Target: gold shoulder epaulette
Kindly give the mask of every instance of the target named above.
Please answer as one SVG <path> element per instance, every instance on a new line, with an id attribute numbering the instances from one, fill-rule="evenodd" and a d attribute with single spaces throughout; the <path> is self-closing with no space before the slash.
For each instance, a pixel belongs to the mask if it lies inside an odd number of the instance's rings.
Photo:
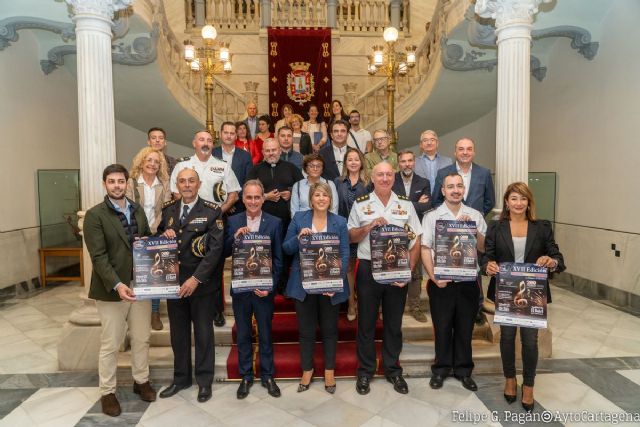
<path id="1" fill-rule="evenodd" d="M 178 162 L 188 161 L 190 158 L 190 156 L 186 156 L 184 157 L 178 158 L 177 161 Z"/>
<path id="2" fill-rule="evenodd" d="M 397 196 L 399 199 L 409 201 L 409 198 L 407 196 L 401 195 L 397 195 Z"/>
<path id="3" fill-rule="evenodd" d="M 203 200 L 204 205 L 210 208 L 215 209 L 219 207 L 219 205 L 215 203 L 209 201 Z"/>
<path id="4" fill-rule="evenodd" d="M 361 202 L 369 200 L 370 196 L 370 193 L 366 193 L 368 194 L 361 196 L 357 198 L 356 199 L 357 202 Z"/>
<path id="5" fill-rule="evenodd" d="M 164 209 L 176 203 L 179 199 L 175 199 L 163 203 L 162 208 L 163 209 Z"/>

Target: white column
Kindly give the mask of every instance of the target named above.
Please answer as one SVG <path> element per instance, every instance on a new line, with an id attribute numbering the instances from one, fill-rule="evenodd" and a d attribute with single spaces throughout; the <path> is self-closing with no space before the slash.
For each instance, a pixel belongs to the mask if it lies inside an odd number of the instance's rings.
<path id="1" fill-rule="evenodd" d="M 86 210 L 102 201 L 105 193 L 102 184 L 102 172 L 105 166 L 115 162 L 116 156 L 111 46 L 113 17 L 115 12 L 129 6 L 133 0 L 65 0 L 73 8 L 73 18 L 76 28 L 79 134 L 80 172 L 81 197 L 83 211 L 79 213 L 81 221 Z M 86 299 L 84 306 L 71 313 L 68 324 L 65 326 L 58 349 L 59 355 L 59 365 L 61 369 L 88 369 L 97 366 L 97 342 L 96 329 L 100 324 L 93 301 Z M 85 268 L 85 295 L 89 288 L 91 275 L 91 263 L 85 246 L 84 250 Z M 78 345 L 84 352 L 77 352 Z"/>
<path id="2" fill-rule="evenodd" d="M 272 22 L 271 15 L 271 1 L 269 0 L 261 0 L 261 13 L 262 17 L 261 22 L 261 27 L 264 28 L 270 27 Z"/>
<path id="3" fill-rule="evenodd" d="M 337 14 L 338 0 L 327 0 L 327 27 L 332 28 L 337 28 Z"/>
<path id="4" fill-rule="evenodd" d="M 389 4 L 390 12 L 390 26 L 394 27 L 399 30 L 401 23 L 401 18 L 400 14 L 401 10 L 402 0 L 390 0 Z"/>
<path id="5" fill-rule="evenodd" d="M 496 138 L 496 204 L 494 211 L 498 212 L 502 210 L 502 196 L 508 184 L 518 181 L 528 183 L 529 130 L 530 116 L 530 48 L 533 17 L 538 11 L 539 4 L 550 0 L 477 0 L 474 11 L 481 17 L 495 19 L 498 51 L 498 64 Z"/>
<path id="6" fill-rule="evenodd" d="M 203 0 L 195 0 L 195 24 L 197 28 L 203 27 L 206 23 L 205 1 Z"/>

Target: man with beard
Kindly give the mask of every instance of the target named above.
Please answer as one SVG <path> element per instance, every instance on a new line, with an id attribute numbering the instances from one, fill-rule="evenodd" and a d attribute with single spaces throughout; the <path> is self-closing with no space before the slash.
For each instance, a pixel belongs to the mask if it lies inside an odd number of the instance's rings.
<path id="1" fill-rule="evenodd" d="M 400 196 L 406 196 L 413 204 L 419 219 L 421 221 L 424 214 L 431 208 L 430 199 L 430 194 L 431 190 L 429 180 L 421 177 L 414 173 L 415 161 L 415 154 L 410 150 L 405 150 L 398 153 L 398 163 L 400 171 L 396 173 L 393 188 L 393 192 Z M 408 287 L 408 294 L 407 301 L 411 314 L 417 321 L 425 323 L 428 320 L 426 314 L 420 309 L 420 298 L 422 279 L 422 266 L 417 262 L 415 267 L 412 271 L 412 277 Z"/>
<path id="2" fill-rule="evenodd" d="M 275 139 L 269 138 L 263 143 L 263 152 L 264 158 L 262 162 L 254 166 L 247 176 L 248 179 L 257 179 L 263 184 L 265 201 L 261 210 L 282 220 L 283 236 L 289 226 L 290 218 L 290 206 L 291 190 L 294 184 L 304 178 L 301 171 L 296 166 L 289 162 L 281 160 L 281 147 Z M 288 273 L 293 257 L 283 255 L 283 272 L 276 287 L 277 291 L 283 291 L 288 278 Z"/>
<path id="3" fill-rule="evenodd" d="M 224 161 L 230 166 L 236 177 L 241 188 L 246 180 L 246 176 L 253 166 L 251 155 L 247 152 L 241 149 L 236 149 L 235 143 L 236 139 L 236 127 L 234 123 L 226 121 L 222 123 L 220 130 L 220 139 L 221 145 L 213 149 L 212 154 L 217 158 Z M 241 199 L 241 194 L 238 194 L 238 200 L 228 214 L 237 213 L 244 210 L 244 206 Z"/>
<path id="4" fill-rule="evenodd" d="M 213 137 L 207 130 L 201 130 L 196 133 L 192 142 L 195 152 L 193 156 L 180 159 L 171 176 L 170 183 L 171 189 L 175 199 L 179 197 L 176 179 L 179 173 L 186 168 L 195 170 L 198 174 L 201 183 L 198 194 L 202 199 L 219 204 L 223 214 L 228 212 L 234 205 L 238 199 L 238 194 L 241 188 L 236 177 L 229 164 L 213 156 Z M 223 326 L 226 322 L 223 312 L 224 308 L 224 299 L 222 286 L 213 286 L 217 289 L 214 296 L 215 306 L 214 324 L 219 327 Z M 221 281 L 224 262 L 220 261 L 217 266 L 214 278 Z"/>
<path id="5" fill-rule="evenodd" d="M 218 265 L 222 265 L 223 237 L 224 226 L 220 207 L 198 196 L 201 182 L 196 171 L 186 167 L 177 174 L 177 186 L 181 199 L 167 202 L 163 210 L 162 220 L 158 228 L 163 237 L 177 239 L 178 245 L 179 277 L 179 299 L 168 299 L 167 304 L 170 326 L 171 344 L 174 355 L 174 372 L 172 384 L 160 393 L 161 399 L 173 396 L 181 390 L 190 387 L 192 382 L 191 344 L 192 324 L 195 343 L 195 376 L 199 389 L 197 397 L 198 402 L 205 402 L 211 398 L 214 369 L 214 336 L 213 332 L 214 304 L 213 293 L 221 284 L 213 278 Z"/>
<path id="6" fill-rule="evenodd" d="M 319 154 L 325 159 L 325 168 L 324 166 L 322 177 L 328 181 L 333 181 L 340 176 L 343 170 L 344 159 L 347 149 L 347 139 L 349 128 L 348 122 L 341 120 L 336 120 L 331 123 L 329 131 L 331 138 L 331 144 L 325 144 L 325 146 L 319 150 Z"/>
<path id="7" fill-rule="evenodd" d="M 151 300 L 137 301 L 134 292 L 130 287 L 133 268 L 132 243 L 140 237 L 150 235 L 150 229 L 143 208 L 125 197 L 126 184 L 129 177 L 128 172 L 122 165 L 113 164 L 106 167 L 103 172 L 103 185 L 107 194 L 102 202 L 87 211 L 84 222 L 84 238 L 93 266 L 89 294 L 89 298 L 94 299 L 101 323 L 101 333 L 98 371 L 102 410 L 108 416 L 118 416 L 121 412 L 121 407 L 115 395 L 118 351 L 128 328 L 131 345 L 132 372 L 134 381 L 133 390 L 142 400 L 150 402 L 156 400 L 156 393 L 149 383 L 148 351 L 149 347 L 151 306 Z"/>
<path id="8" fill-rule="evenodd" d="M 459 380 L 466 389 L 476 392 L 477 386 L 471 375 L 474 365 L 472 358 L 472 334 L 479 292 L 475 277 L 472 281 L 449 281 L 437 280 L 434 273 L 435 237 L 436 220 L 474 221 L 477 228 L 477 249 L 484 252 L 484 237 L 487 227 L 482 213 L 463 204 L 465 189 L 463 178 L 457 172 L 450 172 L 442 181 L 441 192 L 444 198 L 444 203 L 424 216 L 422 223 L 422 261 L 429 278 L 427 286 L 435 336 L 435 360 L 431 367 L 432 375 L 430 382 L 431 389 L 442 388 L 444 379 L 453 372 L 454 377 Z"/>
<path id="9" fill-rule="evenodd" d="M 377 368 L 375 337 L 375 326 L 380 307 L 382 305 L 383 324 L 382 363 L 386 380 L 393 384 L 395 391 L 402 394 L 408 394 L 408 386 L 402 375 L 399 358 L 402 348 L 402 320 L 407 294 L 406 282 L 380 283 L 375 281 L 372 274 L 370 235 L 372 229 L 389 224 L 407 228 L 409 240 L 409 266 L 411 271 L 420 258 L 420 223 L 412 203 L 406 197 L 397 195 L 392 191 L 395 175 L 392 166 L 386 162 L 382 162 L 373 167 L 372 179 L 374 191 L 356 199 L 351 210 L 348 222 L 350 243 L 358 243 L 358 267 L 356 272 L 358 315 L 357 346 L 358 364 L 356 390 L 361 396 L 370 392 L 370 382 Z"/>
<path id="10" fill-rule="evenodd" d="M 349 115 L 350 131 L 349 129 L 348 145 L 359 150 L 364 155 L 372 151 L 372 137 L 370 132 L 366 129 L 360 127 L 360 113 L 356 110 L 352 110 Z"/>

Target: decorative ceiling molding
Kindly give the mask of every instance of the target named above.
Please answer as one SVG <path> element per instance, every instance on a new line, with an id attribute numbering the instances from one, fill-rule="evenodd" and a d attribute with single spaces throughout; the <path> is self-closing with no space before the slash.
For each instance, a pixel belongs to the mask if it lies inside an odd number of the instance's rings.
<path id="1" fill-rule="evenodd" d="M 463 46 L 454 43 L 448 44 L 448 40 L 444 35 L 441 39 L 442 59 L 443 66 L 447 69 L 454 71 L 461 71 L 486 70 L 490 73 L 497 65 L 497 58 L 489 59 L 479 59 L 488 53 L 476 50 L 465 51 Z M 542 66 L 540 60 L 531 54 L 530 61 L 531 74 L 537 81 L 542 81 L 546 75 L 547 67 Z"/>
<path id="2" fill-rule="evenodd" d="M 157 56 L 157 44 L 159 33 L 159 23 L 154 23 L 153 28 L 149 36 L 136 37 L 131 44 L 119 43 L 112 46 L 112 61 L 117 64 L 133 66 L 140 66 L 149 64 L 155 61 Z M 60 66 L 64 65 L 64 56 L 76 53 L 76 45 L 64 45 L 62 46 L 57 46 L 49 50 L 46 60 L 41 60 L 40 65 L 42 70 L 45 74 L 49 74 Z"/>
<path id="3" fill-rule="evenodd" d="M 43 30 L 55 33 L 60 35 L 63 41 L 67 42 L 71 40 L 75 40 L 75 28 L 74 24 L 70 23 L 56 21 L 33 17 L 21 16 L 17 16 L 4 19 L 0 21 L 0 51 L 8 47 L 13 43 L 17 42 L 19 38 L 18 30 L 28 29 Z"/>
<path id="4" fill-rule="evenodd" d="M 553 37 L 565 37 L 571 39 L 571 47 L 579 52 L 584 57 L 589 60 L 592 60 L 597 54 L 599 47 L 599 42 L 592 42 L 590 32 L 583 28 L 575 26 L 563 26 L 565 25 L 532 31 L 532 39 L 539 39 Z"/>

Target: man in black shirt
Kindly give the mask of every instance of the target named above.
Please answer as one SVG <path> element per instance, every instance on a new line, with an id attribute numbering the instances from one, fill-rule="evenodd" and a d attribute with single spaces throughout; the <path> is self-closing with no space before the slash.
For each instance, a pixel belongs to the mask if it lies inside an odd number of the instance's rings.
<path id="1" fill-rule="evenodd" d="M 264 161 L 254 166 L 252 170 L 248 173 L 247 179 L 257 179 L 263 184 L 265 191 L 265 202 L 263 206 L 264 211 L 279 218 L 283 221 L 284 231 L 286 232 L 290 219 L 290 212 L 289 203 L 291 195 L 291 189 L 294 183 L 304 178 L 301 172 L 294 164 L 280 159 L 281 151 L 279 143 L 274 139 L 267 139 L 263 145 L 263 149 Z"/>
<path id="2" fill-rule="evenodd" d="M 290 205 L 291 189 L 294 183 L 304 178 L 300 170 L 294 164 L 280 159 L 281 153 L 280 143 L 272 138 L 264 140 L 263 149 L 264 160 L 255 166 L 248 174 L 247 180 L 258 179 L 264 187 L 264 192 L 265 201 L 262 210 L 281 219 L 283 224 L 283 239 L 288 228 L 290 220 Z M 283 273 L 274 289 L 281 294 L 286 286 L 293 257 L 283 254 Z"/>

